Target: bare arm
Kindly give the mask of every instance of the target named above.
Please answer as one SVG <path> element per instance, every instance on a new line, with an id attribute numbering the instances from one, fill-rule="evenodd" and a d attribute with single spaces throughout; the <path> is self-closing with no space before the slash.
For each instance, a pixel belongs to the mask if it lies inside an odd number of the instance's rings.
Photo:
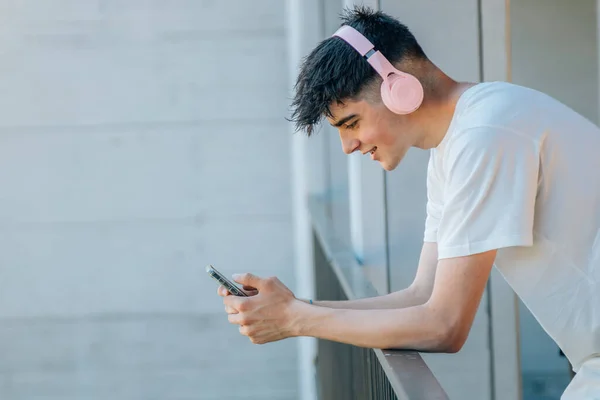
<path id="1" fill-rule="evenodd" d="M 437 244 L 425 242 L 421 251 L 417 272 L 413 283 L 405 289 L 381 296 L 347 301 L 317 301 L 312 304 L 324 307 L 339 309 L 353 309 L 357 310 L 378 309 L 393 309 L 409 307 L 420 305 L 426 303 L 430 298 L 432 291 L 437 263 Z"/>
<path id="2" fill-rule="evenodd" d="M 340 310 L 322 307 L 312 307 L 299 303 L 293 314 L 295 319 L 293 332 L 301 336 L 311 336 L 364 347 L 377 348 L 406 348 L 425 351 L 444 352 L 458 352 L 466 340 L 487 281 L 496 254 L 495 250 L 484 253 L 440 261 L 435 279 L 435 284 L 431 297 L 425 304 L 395 310 Z"/>

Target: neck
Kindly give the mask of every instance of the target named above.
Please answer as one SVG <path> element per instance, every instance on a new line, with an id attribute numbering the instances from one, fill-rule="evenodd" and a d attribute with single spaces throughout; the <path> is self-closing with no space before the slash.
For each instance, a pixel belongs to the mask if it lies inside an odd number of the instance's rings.
<path id="1" fill-rule="evenodd" d="M 463 92 L 476 84 L 468 82 L 457 82 L 449 77 L 436 67 L 432 65 L 431 71 L 427 71 L 426 78 L 422 79 L 425 91 L 425 99 L 420 109 L 413 114 L 415 126 L 420 126 L 419 138 L 414 146 L 423 149 L 429 149 L 437 147 L 442 141 L 446 134 L 453 117 L 458 100 Z"/>

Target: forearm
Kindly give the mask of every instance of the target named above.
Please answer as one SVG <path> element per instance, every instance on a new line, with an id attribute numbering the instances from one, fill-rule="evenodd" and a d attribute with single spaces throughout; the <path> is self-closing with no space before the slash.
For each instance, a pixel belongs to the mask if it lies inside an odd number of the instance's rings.
<path id="1" fill-rule="evenodd" d="M 399 309 L 361 310 L 335 309 L 298 304 L 296 326 L 296 332 L 298 336 L 309 336 L 368 348 L 397 349 L 410 349 L 422 351 L 443 352 L 451 352 L 453 347 L 449 335 L 450 330 L 443 319 L 436 314 L 426 305 L 420 305 Z"/>
<path id="2" fill-rule="evenodd" d="M 435 243 L 426 242 L 423 246 L 420 257 L 415 280 L 408 288 L 382 296 L 348 301 L 322 301 L 314 302 L 315 305 L 338 309 L 354 309 L 358 310 L 373 309 L 397 309 L 411 307 L 425 304 L 430 298 L 432 291 L 438 259 L 437 244 Z"/>
<path id="3" fill-rule="evenodd" d="M 343 301 L 314 301 L 313 304 L 323 307 L 338 309 L 370 310 L 379 309 L 394 309 L 410 307 L 423 304 L 428 301 L 428 296 L 425 294 L 419 293 L 411 287 L 382 296 Z"/>

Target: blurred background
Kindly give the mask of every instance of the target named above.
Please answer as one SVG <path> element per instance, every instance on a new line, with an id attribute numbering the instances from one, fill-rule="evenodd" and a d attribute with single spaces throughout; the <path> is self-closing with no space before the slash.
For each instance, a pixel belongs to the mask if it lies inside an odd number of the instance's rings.
<path id="1" fill-rule="evenodd" d="M 349 217 L 353 251 L 379 294 L 407 287 L 415 273 L 425 217 L 425 171 L 428 153 L 414 150 L 396 171 L 386 174 L 377 166 L 343 154 L 335 131 L 325 126 L 310 140 L 294 132 L 286 119 L 298 64 L 316 43 L 336 31 L 342 8 L 359 2 L 383 10 L 409 26 L 432 60 L 456 79 L 474 81 L 508 80 L 547 92 L 597 123 L 598 113 L 597 1 L 525 0 L 387 0 L 373 1 L 311 0 L 58 0 L 52 1 L 0 0 L 0 400 L 140 399 L 316 399 L 316 343 L 308 339 L 293 339 L 256 347 L 228 323 L 215 284 L 203 271 L 209 262 L 226 275 L 248 271 L 264 276 L 276 275 L 300 296 L 314 296 L 313 246 L 307 196 L 319 193 L 346 200 L 337 211 Z M 426 363 L 452 399 L 557 400 L 570 378 L 570 367 L 556 346 L 498 276 L 493 276 L 466 347 L 457 355 L 423 355 Z"/>
<path id="2" fill-rule="evenodd" d="M 204 271 L 209 262 L 226 274 L 251 270 L 261 275 L 279 275 L 284 282 L 294 285 L 290 185 L 290 136 L 285 118 L 288 104 L 284 1 L 126 0 L 64 0 L 48 2 L 1 0 L 0 5 L 0 400 L 34 399 L 297 399 L 296 348 L 292 341 L 261 347 L 253 346 L 228 323 L 215 284 Z"/>

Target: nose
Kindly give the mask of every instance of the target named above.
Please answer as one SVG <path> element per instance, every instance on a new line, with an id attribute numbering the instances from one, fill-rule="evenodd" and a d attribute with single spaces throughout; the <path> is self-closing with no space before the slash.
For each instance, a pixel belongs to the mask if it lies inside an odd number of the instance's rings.
<path id="1" fill-rule="evenodd" d="M 348 139 L 346 140 L 342 139 L 342 146 L 344 153 L 349 155 L 350 154 L 357 150 L 360 146 L 360 141 L 357 139 Z"/>

